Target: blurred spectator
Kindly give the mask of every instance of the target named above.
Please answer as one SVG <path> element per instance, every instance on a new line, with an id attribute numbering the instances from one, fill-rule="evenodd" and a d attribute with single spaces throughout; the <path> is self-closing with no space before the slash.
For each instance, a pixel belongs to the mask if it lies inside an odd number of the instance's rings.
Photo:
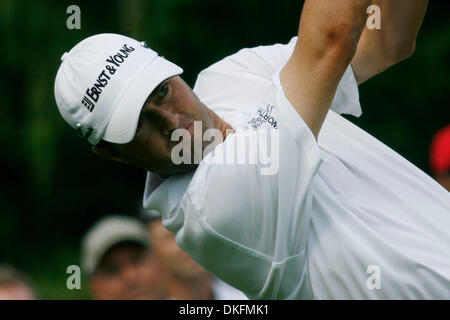
<path id="1" fill-rule="evenodd" d="M 168 291 L 170 298 L 184 300 L 242 300 L 247 298 L 243 293 L 214 277 L 196 262 L 184 251 L 177 246 L 175 239 L 174 234 L 166 229 L 162 224 L 159 213 L 153 211 L 141 210 L 141 219 L 146 223 L 155 252 L 158 257 L 163 268 L 168 274 Z"/>
<path id="2" fill-rule="evenodd" d="M 445 188 L 450 192 L 450 124 L 440 130 L 436 133 L 432 140 L 430 151 L 430 163 L 433 174 L 435 179 Z"/>
<path id="3" fill-rule="evenodd" d="M 35 300 L 36 296 L 28 278 L 24 275 L 13 268 L 8 266 L 0 266 L 0 300 Z"/>
<path id="4" fill-rule="evenodd" d="M 167 299 L 165 280 L 163 274 L 151 247 L 145 226 L 138 220 L 130 217 L 113 215 L 103 218 L 91 228 L 85 236 L 82 243 L 82 253 L 81 262 L 83 270 L 89 277 L 89 285 L 92 295 L 95 299 L 102 300 L 111 299 L 118 300 Z"/>

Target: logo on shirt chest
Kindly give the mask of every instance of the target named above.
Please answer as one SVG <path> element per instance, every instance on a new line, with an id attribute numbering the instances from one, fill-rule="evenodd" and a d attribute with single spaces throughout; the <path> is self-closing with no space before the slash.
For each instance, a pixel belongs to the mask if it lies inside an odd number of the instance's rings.
<path id="1" fill-rule="evenodd" d="M 248 127 L 253 129 L 257 129 L 264 125 L 264 124 L 268 124 L 273 128 L 277 129 L 277 125 L 275 111 L 275 106 L 268 104 L 259 108 L 256 113 L 256 116 L 250 120 L 247 124 Z"/>

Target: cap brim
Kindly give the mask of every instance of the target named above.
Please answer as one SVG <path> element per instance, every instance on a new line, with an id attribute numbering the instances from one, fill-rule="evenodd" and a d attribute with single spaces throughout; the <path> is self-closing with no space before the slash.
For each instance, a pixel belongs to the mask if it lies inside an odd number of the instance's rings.
<path id="1" fill-rule="evenodd" d="M 135 243 L 141 245 L 145 248 L 150 248 L 150 244 L 148 240 L 138 235 L 129 233 L 119 233 L 110 235 L 97 244 L 97 247 L 95 253 L 92 258 L 92 265 L 90 269 L 90 273 L 93 273 L 97 269 L 100 262 L 107 252 L 116 245 L 123 242 L 130 242 Z"/>
<path id="2" fill-rule="evenodd" d="M 143 106 L 148 97 L 155 88 L 164 80 L 183 73 L 183 69 L 160 56 L 141 70 L 137 76 L 133 79 L 127 89 L 118 102 L 116 107 L 106 128 L 104 135 L 102 139 L 109 142 L 120 144 L 128 143 L 133 140 L 135 135 L 139 117 Z"/>

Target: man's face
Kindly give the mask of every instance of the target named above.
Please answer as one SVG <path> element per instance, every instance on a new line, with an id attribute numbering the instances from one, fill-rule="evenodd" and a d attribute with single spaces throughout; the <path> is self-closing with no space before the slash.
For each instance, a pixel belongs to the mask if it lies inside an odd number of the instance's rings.
<path id="1" fill-rule="evenodd" d="M 32 290 L 25 283 L 19 282 L 12 282 L 12 283 L 0 285 L 0 300 L 34 300 L 35 296 Z"/>
<path id="2" fill-rule="evenodd" d="M 215 126 L 218 117 L 197 98 L 191 89 L 178 75 L 161 83 L 152 93 L 147 100 L 142 109 L 135 137 L 129 144 L 110 144 L 116 154 L 122 161 L 133 164 L 145 170 L 154 172 L 163 175 L 185 172 L 195 168 L 194 164 L 187 164 L 175 165 L 171 159 L 172 148 L 181 141 L 171 141 L 172 131 L 176 129 L 187 129 L 191 134 L 191 150 L 193 151 L 194 139 L 203 140 L 201 136 L 197 137 L 193 133 L 193 121 L 201 121 L 203 132 Z M 193 163 L 193 153 L 191 153 L 192 157 L 191 163 Z M 207 145 L 202 142 L 203 148 Z"/>
<path id="3" fill-rule="evenodd" d="M 159 265 L 151 252 L 147 249 L 138 244 L 126 242 L 117 245 L 108 250 L 101 260 L 97 269 L 91 279 L 91 290 L 95 299 L 102 300 L 137 300 L 166 299 L 166 293 L 165 280 L 163 276 Z"/>
<path id="4" fill-rule="evenodd" d="M 436 177 L 436 181 L 441 185 L 448 191 L 450 192 L 450 174 L 445 174 L 441 175 L 437 175 Z"/>
<path id="5" fill-rule="evenodd" d="M 158 256 L 164 269 L 170 272 L 174 277 L 192 280 L 201 277 L 209 277 L 210 275 L 206 270 L 197 263 L 184 251 L 177 246 L 175 239 L 174 234 L 166 229 L 162 224 L 160 219 L 155 219 L 148 223 L 148 227 L 152 241 L 154 245 L 155 252 Z"/>

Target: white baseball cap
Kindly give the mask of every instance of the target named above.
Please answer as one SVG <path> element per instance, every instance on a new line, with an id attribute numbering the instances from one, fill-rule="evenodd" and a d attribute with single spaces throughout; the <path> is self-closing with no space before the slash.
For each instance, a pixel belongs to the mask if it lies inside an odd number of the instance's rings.
<path id="1" fill-rule="evenodd" d="M 89 274 L 93 274 L 97 268 L 101 260 L 107 251 L 115 245 L 124 242 L 133 242 L 142 245 L 143 247 L 150 248 L 150 244 L 149 235 L 145 226 L 137 219 L 120 215 L 111 215 L 102 219 L 90 228 L 82 240 L 81 253 L 81 265 L 84 271 Z"/>
<path id="2" fill-rule="evenodd" d="M 56 76 L 54 90 L 58 108 L 63 118 L 76 130 L 78 134 L 87 139 L 91 144 L 95 145 L 101 140 L 122 144 L 130 142 L 134 137 L 140 113 L 145 101 L 151 93 L 160 83 L 169 78 L 183 73 L 181 68 L 160 56 L 143 42 L 139 42 L 126 36 L 115 34 L 99 34 L 87 38 L 80 42 L 69 51 L 63 54 L 62 61 Z"/>

